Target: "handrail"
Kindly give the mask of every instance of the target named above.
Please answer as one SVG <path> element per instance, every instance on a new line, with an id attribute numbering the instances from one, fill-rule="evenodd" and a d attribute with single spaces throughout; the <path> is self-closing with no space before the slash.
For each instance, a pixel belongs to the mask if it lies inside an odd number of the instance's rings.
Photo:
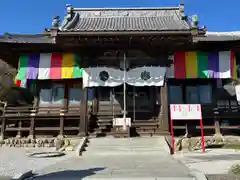
<path id="1" fill-rule="evenodd" d="M 42 114 L 43 112 L 47 112 L 47 114 L 58 114 L 62 115 L 73 114 L 80 114 L 81 106 L 69 106 L 65 108 L 60 106 L 49 106 L 51 107 L 45 106 L 41 106 L 35 107 L 31 106 L 27 105 L 29 106 L 21 106 L 15 107 L 7 106 L 4 108 L 2 108 L 2 109 L 5 113 L 6 114 L 18 114 L 19 117 L 22 113 L 23 114 L 26 116 L 28 114 L 31 116 L 39 114 L 37 113 Z M 88 113 L 91 113 L 91 105 L 88 109 Z M 0 109 L 1 110 L 1 106 Z"/>

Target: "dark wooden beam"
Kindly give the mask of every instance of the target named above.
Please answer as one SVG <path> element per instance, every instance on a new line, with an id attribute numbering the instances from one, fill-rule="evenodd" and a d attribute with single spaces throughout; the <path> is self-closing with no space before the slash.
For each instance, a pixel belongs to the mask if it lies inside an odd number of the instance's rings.
<path id="1" fill-rule="evenodd" d="M 81 102 L 81 110 L 80 115 L 79 130 L 79 134 L 77 135 L 81 136 L 85 136 L 87 133 L 87 108 L 88 104 L 86 103 L 88 103 L 87 96 L 88 91 L 87 88 L 83 88 L 83 98 Z"/>
<path id="2" fill-rule="evenodd" d="M 168 98 L 167 85 L 167 81 L 165 81 L 164 85 L 161 90 L 161 110 L 162 116 L 160 124 L 160 127 L 163 133 L 167 135 L 169 134 L 169 112 L 168 101 L 167 96 Z"/>
<path id="3" fill-rule="evenodd" d="M 6 120 L 5 114 L 6 106 L 4 106 L 4 109 L 1 120 L 2 121 L 1 126 L 1 133 L 0 140 L 4 140 L 5 136 L 6 123 L 7 119 Z"/>

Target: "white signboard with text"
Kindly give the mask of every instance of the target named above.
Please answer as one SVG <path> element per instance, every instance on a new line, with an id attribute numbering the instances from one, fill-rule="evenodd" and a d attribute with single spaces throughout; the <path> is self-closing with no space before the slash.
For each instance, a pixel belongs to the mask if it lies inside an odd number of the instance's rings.
<path id="1" fill-rule="evenodd" d="M 170 107 L 170 111 L 171 119 L 174 120 L 200 120 L 202 119 L 202 115 L 201 106 L 200 104 L 171 104 Z"/>
<path id="2" fill-rule="evenodd" d="M 114 118 L 113 121 L 113 126 L 125 126 L 123 125 L 131 127 L 131 118 L 124 118 L 126 119 L 122 118 Z"/>

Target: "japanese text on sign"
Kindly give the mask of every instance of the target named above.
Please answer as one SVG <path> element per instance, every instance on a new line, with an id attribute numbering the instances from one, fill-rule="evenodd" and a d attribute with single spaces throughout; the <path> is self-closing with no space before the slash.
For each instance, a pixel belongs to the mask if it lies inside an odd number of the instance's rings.
<path id="1" fill-rule="evenodd" d="M 201 105 L 199 104 L 171 104 L 170 107 L 170 111 L 171 119 L 174 120 L 191 120 L 202 119 Z"/>

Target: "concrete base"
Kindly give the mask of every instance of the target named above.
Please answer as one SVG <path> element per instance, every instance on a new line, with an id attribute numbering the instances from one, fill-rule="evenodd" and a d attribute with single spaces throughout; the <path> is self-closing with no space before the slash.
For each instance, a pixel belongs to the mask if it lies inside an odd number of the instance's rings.
<path id="1" fill-rule="evenodd" d="M 21 137 L 20 133 L 19 135 L 18 133 L 15 138 L 20 139 Z"/>
<path id="2" fill-rule="evenodd" d="M 31 170 L 24 173 L 17 174 L 11 179 L 16 180 L 22 180 L 32 177 L 33 175 L 32 171 Z"/>
<path id="3" fill-rule="evenodd" d="M 201 179 L 191 178 L 184 178 L 178 177 L 180 178 L 172 177 L 149 177 L 143 178 L 139 177 L 137 178 L 127 177 L 111 178 L 95 178 L 87 177 L 82 179 L 83 180 L 199 180 Z"/>
<path id="4" fill-rule="evenodd" d="M 63 135 L 58 135 L 57 138 L 60 139 L 64 139 L 66 137 Z"/>
<path id="5" fill-rule="evenodd" d="M 32 140 L 36 138 L 32 135 L 30 135 L 26 138 Z"/>
<path id="6" fill-rule="evenodd" d="M 12 180 L 12 177 L 8 176 L 0 176 L 0 180 Z"/>
<path id="7" fill-rule="evenodd" d="M 205 175 L 205 174 L 200 171 L 196 170 L 191 170 L 191 174 L 195 177 L 196 180 L 207 180 L 206 176 Z"/>
<path id="8" fill-rule="evenodd" d="M 81 156 L 82 155 L 82 151 L 83 151 L 86 144 L 88 140 L 88 138 L 87 137 L 83 137 L 80 141 L 76 149 L 76 154 L 77 156 Z"/>

